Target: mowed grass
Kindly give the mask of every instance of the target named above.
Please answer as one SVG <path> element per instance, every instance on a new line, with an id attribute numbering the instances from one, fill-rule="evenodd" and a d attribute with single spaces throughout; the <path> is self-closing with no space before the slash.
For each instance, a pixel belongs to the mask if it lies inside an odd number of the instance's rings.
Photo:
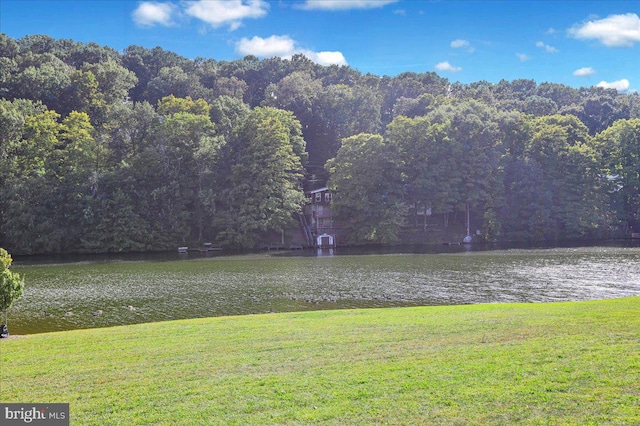
<path id="1" fill-rule="evenodd" d="M 0 402 L 70 402 L 71 425 L 214 425 L 301 424 L 362 425 L 387 424 L 506 425 L 511 424 L 640 425 L 640 297 L 576 303 L 480 305 L 328 311 L 213 318 L 44 334 L 0 341 Z"/>

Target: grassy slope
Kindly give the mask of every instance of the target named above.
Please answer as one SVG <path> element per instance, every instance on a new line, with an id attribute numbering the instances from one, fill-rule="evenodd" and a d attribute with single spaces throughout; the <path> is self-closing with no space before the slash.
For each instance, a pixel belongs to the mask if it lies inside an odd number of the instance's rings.
<path id="1" fill-rule="evenodd" d="M 0 341 L 0 402 L 70 402 L 73 424 L 121 425 L 272 424 L 640 424 L 640 297 L 616 300 L 580 303 L 487 305 L 311 312 L 202 319 L 37 335 Z"/>

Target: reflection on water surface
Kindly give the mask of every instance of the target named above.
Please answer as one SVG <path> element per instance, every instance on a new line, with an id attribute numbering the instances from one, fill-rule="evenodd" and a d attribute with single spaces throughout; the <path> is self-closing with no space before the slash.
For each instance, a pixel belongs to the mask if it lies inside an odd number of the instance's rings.
<path id="1" fill-rule="evenodd" d="M 579 247 L 573 248 L 472 251 L 456 248 L 444 253 L 341 255 L 323 257 L 252 255 L 227 257 L 167 259 L 91 258 L 72 263 L 33 262 L 18 259 L 13 268 L 26 277 L 25 295 L 10 312 L 9 323 L 11 334 L 21 334 L 199 317 L 326 309 L 505 302 L 542 302 L 614 298 L 640 294 L 640 247 Z"/>

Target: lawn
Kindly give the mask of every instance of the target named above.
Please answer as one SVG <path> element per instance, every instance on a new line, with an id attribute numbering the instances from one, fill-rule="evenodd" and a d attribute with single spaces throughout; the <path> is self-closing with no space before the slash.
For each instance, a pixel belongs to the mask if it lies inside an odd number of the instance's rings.
<path id="1" fill-rule="evenodd" d="M 70 402 L 71 425 L 185 425 L 328 424 L 335 425 L 406 424 L 487 425 L 526 424 L 625 425 L 640 424 L 640 297 L 604 301 L 539 304 L 503 304 L 326 311 L 211 318 L 34 335 L 0 341 L 0 402 Z"/>

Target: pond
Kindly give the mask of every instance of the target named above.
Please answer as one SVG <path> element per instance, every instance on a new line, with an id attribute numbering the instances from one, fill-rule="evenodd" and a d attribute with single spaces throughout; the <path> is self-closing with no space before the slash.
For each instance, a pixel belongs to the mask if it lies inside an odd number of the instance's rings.
<path id="1" fill-rule="evenodd" d="M 331 256 L 268 254 L 204 257 L 170 255 L 168 259 L 94 257 L 70 263 L 21 259 L 15 260 L 13 270 L 24 275 L 26 282 L 24 295 L 9 312 L 9 328 L 12 334 L 25 334 L 189 318 L 276 312 L 375 307 L 511 302 L 540 302 L 590 300 L 640 295 L 640 247 L 601 247 L 546 248 L 473 251 L 460 247 L 441 249 L 442 253 L 339 254 Z"/>

